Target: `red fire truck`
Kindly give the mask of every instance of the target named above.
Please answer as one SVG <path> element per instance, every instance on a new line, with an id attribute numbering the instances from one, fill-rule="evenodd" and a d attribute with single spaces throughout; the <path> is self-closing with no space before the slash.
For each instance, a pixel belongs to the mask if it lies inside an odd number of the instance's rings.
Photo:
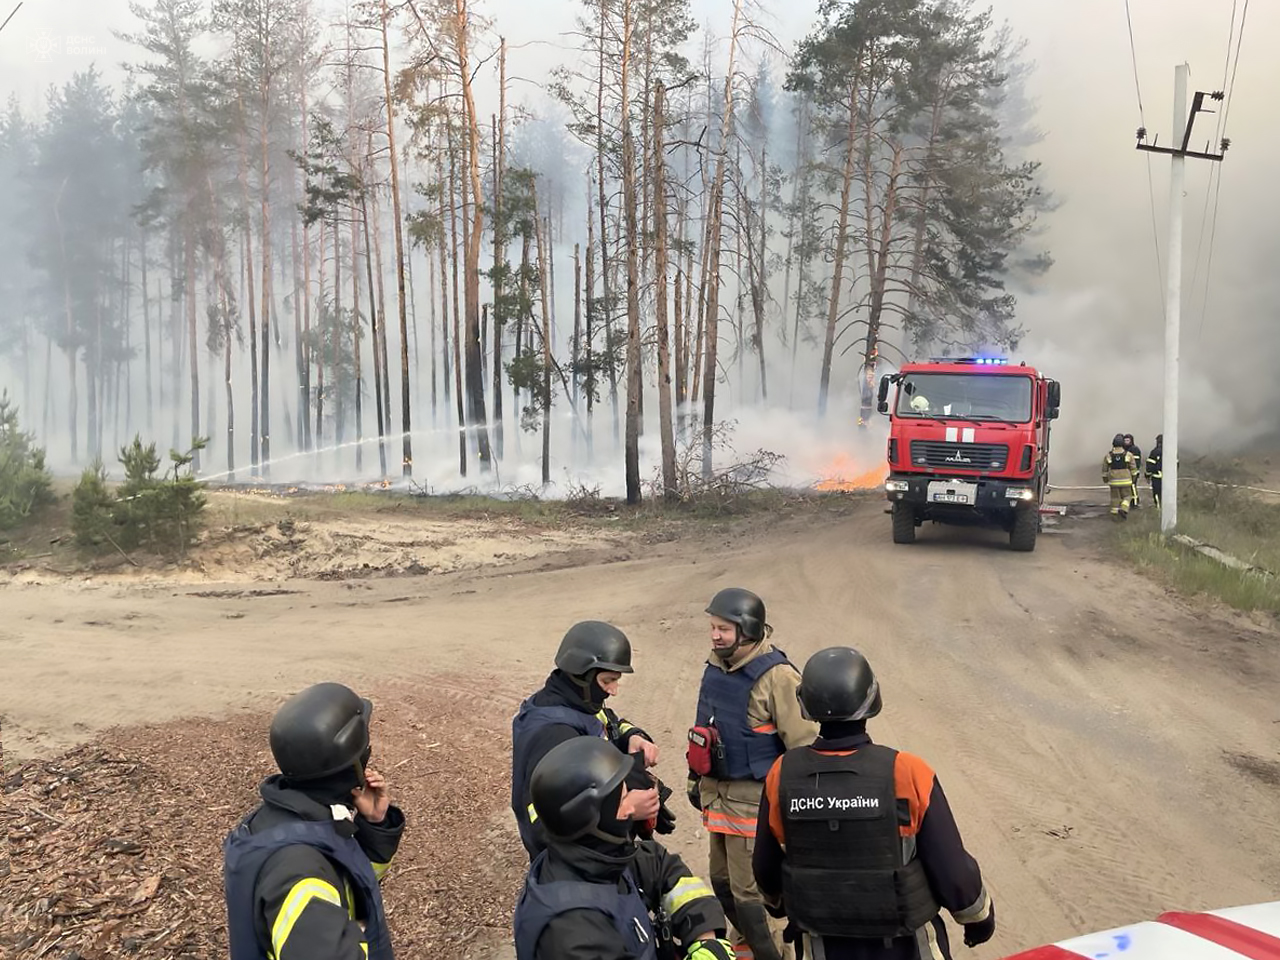
<path id="1" fill-rule="evenodd" d="M 878 411 L 891 417 L 886 492 L 891 508 L 894 543 L 914 543 L 916 531 L 925 521 L 998 527 L 1009 533 L 1011 548 L 1022 551 L 1033 551 L 1040 528 L 1040 511 L 1048 486 L 1050 423 L 1059 416 L 1060 384 L 1023 363 L 1012 365 L 1004 358 L 966 357 L 907 364 L 898 372 L 880 379 Z"/>

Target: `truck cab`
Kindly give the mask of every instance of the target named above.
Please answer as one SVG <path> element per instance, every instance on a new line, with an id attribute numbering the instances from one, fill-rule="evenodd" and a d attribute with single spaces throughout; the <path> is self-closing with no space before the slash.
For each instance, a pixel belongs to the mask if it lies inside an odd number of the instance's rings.
<path id="1" fill-rule="evenodd" d="M 916 531 L 925 521 L 997 527 L 1008 532 L 1013 550 L 1033 551 L 1040 528 L 1040 511 L 1048 486 L 1050 423 L 1059 416 L 1060 384 L 1022 362 L 1015 365 L 1000 357 L 939 358 L 909 365 L 879 381 L 878 410 L 891 418 L 887 454 L 889 474 L 884 487 L 893 519 L 894 543 L 914 543 Z"/>

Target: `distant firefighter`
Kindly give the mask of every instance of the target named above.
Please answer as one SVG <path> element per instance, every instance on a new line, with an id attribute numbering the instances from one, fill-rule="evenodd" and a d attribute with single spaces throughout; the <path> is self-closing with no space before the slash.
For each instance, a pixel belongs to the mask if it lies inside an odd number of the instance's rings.
<path id="1" fill-rule="evenodd" d="M 1103 465 L 1103 479 L 1110 489 L 1110 511 L 1114 518 L 1121 520 L 1127 519 L 1130 504 L 1139 474 L 1138 462 L 1126 448 L 1124 435 L 1118 433 L 1113 439 L 1112 448 L 1104 458 Z"/>
<path id="2" fill-rule="evenodd" d="M 1133 434 L 1125 434 L 1124 439 L 1125 448 L 1133 457 L 1136 465 L 1140 471 L 1143 463 L 1142 450 L 1136 445 Z M 1140 505 L 1140 489 L 1135 477 L 1132 506 L 1137 509 Z"/>
<path id="3" fill-rule="evenodd" d="M 1145 472 L 1150 484 L 1153 501 L 1157 508 L 1161 508 L 1162 498 L 1163 462 L 1163 434 L 1158 434 L 1155 441 L 1155 445 L 1146 459 Z"/>

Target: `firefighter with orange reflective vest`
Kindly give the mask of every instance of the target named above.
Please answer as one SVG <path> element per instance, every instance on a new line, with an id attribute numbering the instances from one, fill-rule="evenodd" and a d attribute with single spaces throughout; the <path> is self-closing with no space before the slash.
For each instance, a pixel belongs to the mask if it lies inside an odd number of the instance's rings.
<path id="1" fill-rule="evenodd" d="M 873 743 L 866 731 L 867 720 L 879 714 L 882 703 L 878 682 L 864 656 L 848 646 L 820 650 L 805 665 L 799 692 L 805 715 L 821 722 L 820 736 L 811 746 L 788 751 L 769 771 L 760 810 L 753 866 L 755 878 L 772 914 L 789 918 L 789 934 L 800 939 L 803 956 L 826 960 L 949 960 L 951 953 L 942 908 L 963 928 L 966 947 L 989 941 L 996 931 L 995 910 L 976 861 L 966 850 L 947 799 L 930 766 L 922 758 Z"/>
<path id="2" fill-rule="evenodd" d="M 689 800 L 702 813 L 710 841 L 708 876 L 732 926 L 738 957 L 777 960 L 792 953 L 782 939 L 782 925 L 769 917 L 752 874 L 751 860 L 762 788 L 768 769 L 786 750 L 813 742 L 818 726 L 802 716 L 796 693 L 801 675 L 783 653 L 767 641 L 773 629 L 766 621 L 765 605 L 759 596 L 745 589 L 729 588 L 716 593 L 708 607 L 712 647 L 701 683 L 695 725 L 688 730 Z"/>

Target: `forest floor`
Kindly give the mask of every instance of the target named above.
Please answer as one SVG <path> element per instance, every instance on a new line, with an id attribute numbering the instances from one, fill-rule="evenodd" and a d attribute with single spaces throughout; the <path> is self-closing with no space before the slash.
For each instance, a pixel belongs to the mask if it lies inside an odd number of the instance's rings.
<path id="1" fill-rule="evenodd" d="M 1200 909 L 1273 899 L 1280 880 L 1273 842 L 1280 815 L 1280 632 L 1273 617 L 1182 598 L 1118 560 L 1112 524 L 1081 493 L 1067 516 L 1050 524 L 1034 554 L 1012 554 L 1000 532 L 926 526 L 913 547 L 894 547 L 880 496 L 781 497 L 734 516 L 629 512 L 615 505 L 431 503 L 361 494 L 305 497 L 216 493 L 207 537 L 182 564 L 161 566 L 119 557 L 86 571 L 50 528 L 30 534 L 0 577 L 0 706 L 5 754 L 0 863 L 0 930 L 0 950 L 53 957 L 210 957 L 224 951 L 219 844 L 271 769 L 265 734 L 271 711 L 287 694 L 322 678 L 346 681 L 375 700 L 374 754 L 411 821 L 385 892 L 400 957 L 488 960 L 511 956 L 509 920 L 525 861 L 507 807 L 510 719 L 520 699 L 542 682 L 563 630 L 577 619 L 607 618 L 632 637 L 637 674 L 625 679 L 616 707 L 654 733 L 663 752 L 657 772 L 676 787 L 678 827 L 667 843 L 704 871 L 706 836 L 682 797 L 684 730 L 692 714 L 706 647 L 703 606 L 717 588 L 742 584 L 765 596 L 777 643 L 798 663 L 824 645 L 851 643 L 866 651 L 882 680 L 886 708 L 871 730 L 878 740 L 925 756 L 935 768 L 999 907 L 1000 930 L 976 960 L 1175 909 Z"/>

